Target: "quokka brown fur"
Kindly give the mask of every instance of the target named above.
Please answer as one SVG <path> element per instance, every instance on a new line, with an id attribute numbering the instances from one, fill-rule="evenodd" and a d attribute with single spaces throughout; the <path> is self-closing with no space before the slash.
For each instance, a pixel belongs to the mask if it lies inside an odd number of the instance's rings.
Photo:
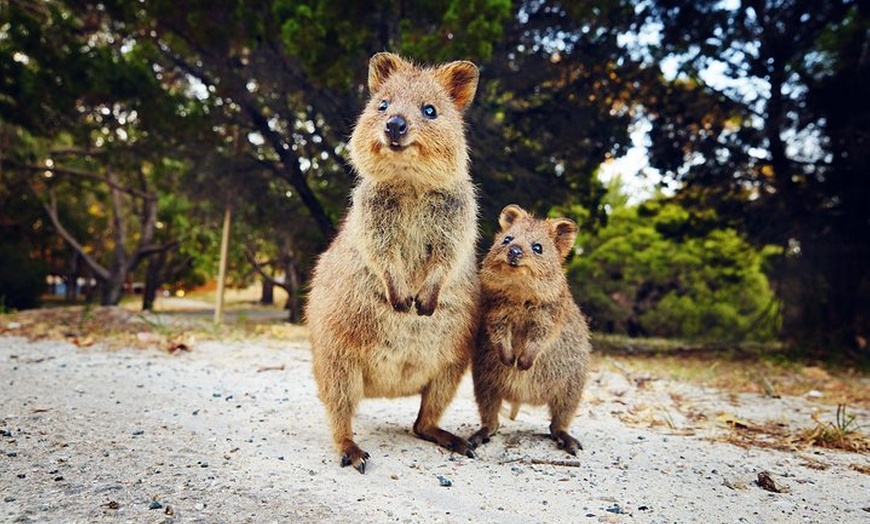
<path id="1" fill-rule="evenodd" d="M 359 177 L 348 213 L 336 237 L 316 265 L 305 313 L 313 349 L 313 370 L 343 466 L 351 465 L 364 474 L 369 456 L 353 439 L 352 418 L 361 398 L 421 395 L 421 405 L 412 429 L 417 436 L 467 456 L 474 456 L 467 441 L 439 427 L 440 418 L 452 399 L 470 362 L 478 320 L 479 288 L 475 256 L 477 233 L 477 196 L 468 172 L 469 162 L 462 113 L 474 97 L 478 80 L 477 66 L 464 60 L 433 67 L 419 67 L 391 53 L 378 53 L 370 59 L 368 81 L 371 98 L 355 125 L 350 141 L 350 159 Z"/>
<path id="2" fill-rule="evenodd" d="M 499 410 L 504 400 L 514 403 L 514 410 L 522 403 L 549 406 L 551 417 L 550 434 L 560 448 L 573 455 L 583 447 L 568 431 L 579 405 L 586 380 L 589 356 L 591 348 L 586 320 L 572 297 L 562 265 L 573 247 L 577 233 L 577 224 L 566 218 L 538 220 L 517 205 L 509 205 L 501 212 L 499 220 L 501 229 L 481 265 L 481 324 L 472 369 L 475 396 L 481 417 L 481 427 L 469 440 L 473 447 L 486 443 L 499 427 Z"/>

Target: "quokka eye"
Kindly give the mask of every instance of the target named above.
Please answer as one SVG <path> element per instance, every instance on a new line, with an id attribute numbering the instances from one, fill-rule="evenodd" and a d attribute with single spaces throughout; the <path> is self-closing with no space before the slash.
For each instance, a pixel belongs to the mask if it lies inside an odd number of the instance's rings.
<path id="1" fill-rule="evenodd" d="M 384 111 L 388 108 L 389 104 L 386 100 L 382 100 L 379 105 L 377 110 L 382 112 Z"/>
<path id="2" fill-rule="evenodd" d="M 508 235 L 509 236 L 505 236 L 502 242 L 502 245 L 506 245 L 513 241 L 513 237 Z"/>
<path id="3" fill-rule="evenodd" d="M 537 254 L 542 254 L 543 250 L 543 246 L 539 243 L 536 242 L 531 245 L 532 250 Z"/>
<path id="4" fill-rule="evenodd" d="M 428 119 L 433 119 L 437 118 L 437 110 L 432 104 L 428 104 L 423 106 L 421 111 L 423 116 Z"/>

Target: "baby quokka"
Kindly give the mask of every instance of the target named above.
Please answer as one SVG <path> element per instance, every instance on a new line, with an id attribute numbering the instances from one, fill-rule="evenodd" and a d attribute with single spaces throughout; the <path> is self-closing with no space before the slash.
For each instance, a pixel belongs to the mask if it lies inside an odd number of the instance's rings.
<path id="1" fill-rule="evenodd" d="M 472 365 L 474 391 L 481 419 L 481 428 L 468 440 L 473 447 L 486 443 L 499 427 L 499 410 L 503 401 L 549 406 L 551 417 L 550 434 L 560 448 L 573 455 L 583 446 L 567 431 L 579 405 L 586 380 L 591 348 L 587 323 L 571 294 L 562 264 L 573 247 L 578 230 L 576 223 L 566 218 L 536 219 L 517 205 L 507 205 L 499 216 L 500 231 L 480 268 L 481 298 L 481 324 Z"/>

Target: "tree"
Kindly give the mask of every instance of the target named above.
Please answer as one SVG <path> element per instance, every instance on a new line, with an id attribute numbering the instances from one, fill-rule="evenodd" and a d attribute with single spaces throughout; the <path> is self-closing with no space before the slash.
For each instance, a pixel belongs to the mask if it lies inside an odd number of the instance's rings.
<path id="1" fill-rule="evenodd" d="M 866 344 L 870 311 L 866 297 L 870 267 L 867 254 L 870 225 L 867 214 L 868 186 L 859 174 L 867 170 L 866 150 L 868 106 L 862 91 L 868 68 L 868 20 L 866 3 L 847 0 L 831 2 L 754 0 L 736 5 L 715 1 L 659 0 L 641 5 L 642 14 L 661 28 L 661 42 L 649 52 L 658 61 L 669 58 L 677 63 L 677 78 L 644 103 L 652 122 L 652 165 L 686 183 L 679 197 L 687 205 L 716 208 L 722 218 L 746 231 L 758 246 L 770 243 L 781 245 L 783 254 L 774 270 L 776 288 L 782 302 L 786 337 L 799 344 L 817 350 L 857 348 Z"/>
<path id="2" fill-rule="evenodd" d="M 14 2 L 2 13 L 4 26 L 7 30 L 0 39 L 0 54 L 6 58 L 0 79 L 13 96 L 0 98 L 0 119 L 33 139 L 20 144 L 2 159 L 4 168 L 25 176 L 32 191 L 41 201 L 52 226 L 99 281 L 102 304 L 117 304 L 129 274 L 145 259 L 175 246 L 178 242 L 154 243 L 158 201 L 157 178 L 173 179 L 164 167 L 179 165 L 165 162 L 164 153 L 180 143 L 187 128 L 178 117 L 179 112 L 190 113 L 191 104 L 164 90 L 154 76 L 148 63 L 135 53 L 135 47 L 123 34 L 113 33 L 99 10 L 75 12 L 63 3 Z M 82 232 L 69 227 L 69 212 L 89 222 Z M 185 122 L 196 120 L 189 115 Z"/>

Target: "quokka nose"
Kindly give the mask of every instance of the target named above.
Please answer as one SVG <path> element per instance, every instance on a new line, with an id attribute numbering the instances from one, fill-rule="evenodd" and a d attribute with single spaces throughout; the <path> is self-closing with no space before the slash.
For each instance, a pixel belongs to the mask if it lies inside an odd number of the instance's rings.
<path id="1" fill-rule="evenodd" d="M 385 130 L 387 135 L 393 143 L 398 143 L 407 132 L 407 122 L 401 115 L 393 115 L 387 121 Z"/>
<path id="2" fill-rule="evenodd" d="M 523 251 L 521 247 L 517 246 L 511 246 L 508 250 L 507 255 L 509 263 L 514 265 L 521 259 L 523 255 Z"/>

